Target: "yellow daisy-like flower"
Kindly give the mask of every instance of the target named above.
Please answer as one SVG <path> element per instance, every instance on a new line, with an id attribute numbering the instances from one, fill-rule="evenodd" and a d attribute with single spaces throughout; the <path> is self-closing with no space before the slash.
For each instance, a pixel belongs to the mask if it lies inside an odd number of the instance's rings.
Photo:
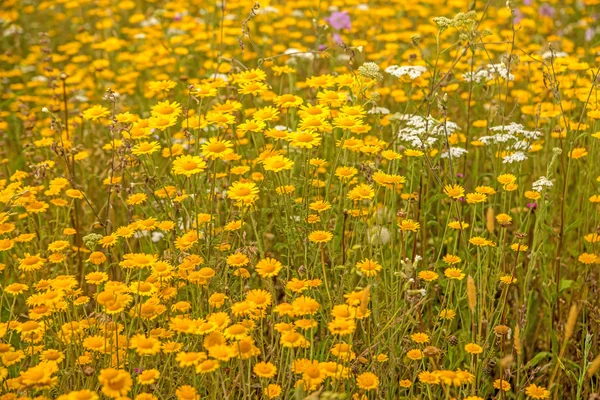
<path id="1" fill-rule="evenodd" d="M 368 277 L 372 277 L 377 275 L 378 273 L 382 268 L 380 264 L 375 261 L 371 260 L 367 258 L 361 261 L 356 264 L 357 269 L 364 275 Z"/>
<path id="2" fill-rule="evenodd" d="M 277 276 L 283 267 L 283 265 L 277 260 L 273 258 L 266 258 L 261 260 L 256 264 L 255 268 L 258 274 L 263 278 L 269 278 L 275 276 Z"/>
<path id="3" fill-rule="evenodd" d="M 96 121 L 100 119 L 108 116 L 112 113 L 106 108 L 100 105 L 95 105 L 83 111 L 83 118 L 87 120 Z"/>
<path id="4" fill-rule="evenodd" d="M 303 131 L 291 132 L 287 134 L 286 138 L 290 143 L 292 147 L 311 149 L 320 145 L 322 141 L 321 136 L 316 132 L 308 130 Z"/>
<path id="5" fill-rule="evenodd" d="M 266 171 L 280 172 L 281 171 L 288 170 L 292 169 L 294 165 L 293 161 L 281 155 L 274 155 L 276 156 L 269 157 L 264 160 L 263 164 Z"/>
<path id="6" fill-rule="evenodd" d="M 465 274 L 460 269 L 456 268 L 447 268 L 444 272 L 445 276 L 450 279 L 461 280 L 465 277 Z"/>
<path id="7" fill-rule="evenodd" d="M 179 175 L 184 175 L 188 177 L 200 173 L 206 169 L 207 164 L 202 158 L 198 156 L 185 155 L 177 158 L 173 163 L 172 170 L 174 174 Z"/>
<path id="8" fill-rule="evenodd" d="M 379 385 L 379 378 L 374 374 L 370 372 L 365 372 L 356 377 L 356 382 L 358 387 L 363 390 L 367 391 L 372 390 L 376 390 Z"/>
<path id="9" fill-rule="evenodd" d="M 254 182 L 245 182 L 237 181 L 230 186 L 227 191 L 227 197 L 233 200 L 235 200 L 237 205 L 242 206 L 248 206 L 254 204 L 258 198 L 259 190 L 257 186 Z"/>
<path id="10" fill-rule="evenodd" d="M 444 188 L 443 192 L 449 197 L 453 199 L 458 199 L 464 196 L 465 191 L 463 187 L 459 185 L 446 185 Z"/>
<path id="11" fill-rule="evenodd" d="M 465 351 L 470 354 L 480 354 L 483 352 L 483 348 L 479 345 L 474 343 L 470 343 L 464 346 Z"/>
<path id="12" fill-rule="evenodd" d="M 330 241 L 333 237 L 333 234 L 329 232 L 325 231 L 319 231 L 321 230 L 317 231 L 314 231 L 309 234 L 308 238 L 311 242 L 316 243 L 326 243 Z"/>
<path id="13" fill-rule="evenodd" d="M 543 387 L 539 386 L 535 384 L 530 384 L 525 390 L 525 394 L 529 397 L 533 399 L 545 399 L 550 398 L 550 391 Z"/>
<path id="14" fill-rule="evenodd" d="M 152 154 L 157 151 L 161 148 L 160 144 L 158 142 L 154 141 L 155 142 L 141 142 L 135 145 L 132 149 L 132 154 L 136 155 L 137 156 L 144 155 L 148 155 Z"/>
<path id="15" fill-rule="evenodd" d="M 233 145 L 230 141 L 226 140 L 221 140 L 215 137 L 211 137 L 206 143 L 202 144 L 202 154 L 206 157 L 212 159 L 223 158 L 230 153 L 232 153 L 232 149 Z"/>
<path id="16" fill-rule="evenodd" d="M 417 222 L 411 219 L 404 219 L 398 223 L 399 228 L 404 232 L 410 231 L 411 232 L 416 232 L 420 228 L 420 224 Z"/>

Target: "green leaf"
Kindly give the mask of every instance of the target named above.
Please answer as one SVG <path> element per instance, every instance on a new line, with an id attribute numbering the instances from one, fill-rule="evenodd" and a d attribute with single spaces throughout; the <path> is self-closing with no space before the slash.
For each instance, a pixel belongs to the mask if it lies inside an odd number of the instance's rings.
<path id="1" fill-rule="evenodd" d="M 549 352 L 541 352 L 537 354 L 536 354 L 527 365 L 528 368 L 534 367 L 535 366 L 541 362 L 541 361 L 547 357 L 551 356 L 551 353 Z"/>
<path id="2" fill-rule="evenodd" d="M 579 218 L 572 223 L 565 229 L 564 234 L 565 234 L 571 230 L 581 225 L 583 221 L 583 218 Z"/>
<path id="3" fill-rule="evenodd" d="M 559 287 L 559 292 L 563 292 L 565 290 L 569 289 L 575 285 L 576 284 L 574 280 L 561 279 Z"/>

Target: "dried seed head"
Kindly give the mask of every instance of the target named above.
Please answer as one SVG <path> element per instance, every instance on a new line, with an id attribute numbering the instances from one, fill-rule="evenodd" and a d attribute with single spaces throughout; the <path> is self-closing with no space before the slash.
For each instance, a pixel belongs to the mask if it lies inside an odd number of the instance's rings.
<path id="1" fill-rule="evenodd" d="M 434 346 L 428 346 L 423 349 L 423 354 L 427 357 L 437 357 L 440 353 L 440 349 Z"/>
<path id="2" fill-rule="evenodd" d="M 452 335 L 447 339 L 449 344 L 449 345 L 453 347 L 458 345 L 458 338 L 456 336 Z"/>
<path id="3" fill-rule="evenodd" d="M 515 351 L 518 355 L 522 354 L 522 347 L 520 335 L 520 328 L 518 324 L 515 327 L 514 341 L 513 346 L 514 347 Z"/>
<path id="4" fill-rule="evenodd" d="M 503 370 L 505 370 L 509 368 L 513 361 L 513 356 L 510 354 L 508 354 L 500 360 L 500 365 Z"/>
<path id="5" fill-rule="evenodd" d="M 573 304 L 570 310 L 565 328 L 565 336 L 563 340 L 568 341 L 572 335 L 577 321 L 578 312 L 578 308 L 576 304 Z"/>
<path id="6" fill-rule="evenodd" d="M 484 369 L 483 367 L 485 373 L 490 376 L 493 376 L 494 374 L 497 363 L 497 362 L 495 358 L 492 358 L 485 364 Z"/>
<path id="7" fill-rule="evenodd" d="M 494 327 L 494 332 L 499 336 L 505 336 L 509 334 L 511 330 L 508 326 L 504 325 L 496 325 L 498 326 Z"/>
<path id="8" fill-rule="evenodd" d="M 474 314 L 477 303 L 477 296 L 476 287 L 474 279 L 470 276 L 469 275 L 467 282 L 467 290 L 468 304 L 470 309 L 473 314 Z"/>
<path id="9" fill-rule="evenodd" d="M 587 372 L 588 377 L 590 377 L 590 378 L 597 372 L 600 367 L 600 354 L 597 356 L 596 356 L 590 365 Z"/>
<path id="10" fill-rule="evenodd" d="M 489 233 L 493 233 L 495 226 L 495 224 L 494 211 L 492 207 L 488 207 L 486 214 L 486 229 L 487 229 Z"/>

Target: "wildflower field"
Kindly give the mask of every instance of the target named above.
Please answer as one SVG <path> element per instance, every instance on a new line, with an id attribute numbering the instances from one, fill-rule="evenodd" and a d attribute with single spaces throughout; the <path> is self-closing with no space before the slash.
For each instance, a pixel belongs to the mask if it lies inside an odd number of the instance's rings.
<path id="1" fill-rule="evenodd" d="M 600 399 L 600 0 L 258 0 L 175 0 L 3 0 L 0 15 L 0 400 L 197 399 Z"/>

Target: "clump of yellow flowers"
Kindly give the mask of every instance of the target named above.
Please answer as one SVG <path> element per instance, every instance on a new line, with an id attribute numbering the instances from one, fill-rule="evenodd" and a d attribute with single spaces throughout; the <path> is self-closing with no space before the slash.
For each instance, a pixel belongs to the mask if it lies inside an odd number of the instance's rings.
<path id="1" fill-rule="evenodd" d="M 501 399 L 596 398 L 599 390 L 600 228 L 600 43 L 598 0 L 496 1 L 310 0 L 230 1 L 6 1 L 0 11 L 0 400 L 199 399 Z"/>

